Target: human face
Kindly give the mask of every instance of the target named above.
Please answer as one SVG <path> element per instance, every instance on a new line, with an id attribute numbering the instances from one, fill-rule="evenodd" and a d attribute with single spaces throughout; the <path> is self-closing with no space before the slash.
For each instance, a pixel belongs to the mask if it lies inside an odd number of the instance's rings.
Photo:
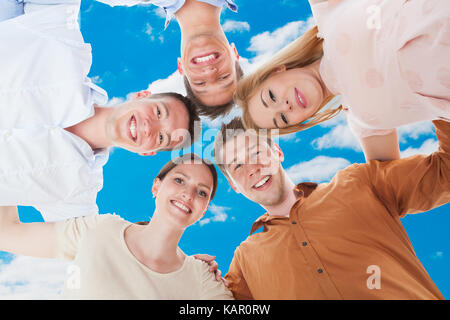
<path id="1" fill-rule="evenodd" d="M 314 73 L 312 68 L 307 67 L 303 68 L 296 68 L 287 70 L 284 66 L 277 70 L 257 88 L 248 103 L 248 109 L 250 117 L 258 127 L 270 129 L 288 127 L 305 121 L 315 113 L 325 99 L 325 91 L 322 86 L 320 78 Z"/>
<path id="2" fill-rule="evenodd" d="M 234 44 L 229 45 L 226 40 L 215 36 L 207 35 L 200 35 L 188 41 L 182 57 L 178 59 L 178 68 L 181 74 L 184 74 L 187 78 L 194 94 L 199 101 L 205 105 L 210 106 L 222 105 L 231 101 L 237 84 L 236 62 L 239 58 L 237 51 Z"/>
<path id="3" fill-rule="evenodd" d="M 281 151 L 278 146 L 270 147 L 263 139 L 251 134 L 241 134 L 228 141 L 223 145 L 221 158 L 229 177 L 227 177 L 230 184 L 235 191 L 242 194 L 250 200 L 255 202 L 263 206 L 273 206 L 279 204 L 284 198 L 285 191 L 284 188 L 285 183 L 284 172 L 280 163 L 284 159 Z"/>
<path id="4" fill-rule="evenodd" d="M 107 137 L 111 140 L 114 145 L 142 155 L 151 155 L 162 149 L 172 149 L 178 145 L 187 135 L 189 116 L 184 103 L 173 97 L 153 98 L 149 97 L 137 98 L 116 107 L 107 120 L 106 129 Z"/>
<path id="5" fill-rule="evenodd" d="M 208 207 L 214 183 L 213 177 L 208 167 L 203 164 L 187 163 L 183 163 L 178 165 L 168 172 L 163 180 L 155 179 L 152 191 L 156 199 L 156 213 L 171 223 L 175 223 L 178 227 L 185 228 L 202 218 Z"/>

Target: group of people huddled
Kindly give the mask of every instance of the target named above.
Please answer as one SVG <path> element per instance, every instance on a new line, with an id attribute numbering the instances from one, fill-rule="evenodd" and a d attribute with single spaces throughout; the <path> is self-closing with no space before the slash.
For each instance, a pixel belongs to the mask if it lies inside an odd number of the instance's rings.
<path id="1" fill-rule="evenodd" d="M 92 63 L 91 46 L 84 41 L 77 21 L 81 0 L 0 0 L 0 250 L 23 255 L 71 260 L 79 269 L 79 287 L 64 286 L 62 297 L 70 299 L 444 299 L 417 257 L 400 219 L 407 214 L 423 212 L 450 202 L 450 6 L 448 0 L 309 0 L 316 25 L 249 74 L 243 75 L 235 45 L 229 43 L 219 22 L 222 6 L 236 12 L 238 7 L 230 0 L 98 0 L 111 6 L 149 3 L 162 7 L 167 14 L 166 27 L 174 16 L 181 30 L 181 55 L 177 67 L 184 80 L 186 96 L 174 92 L 153 94 L 146 90 L 135 93 L 129 100 L 113 107 L 107 105 L 107 93 L 87 77 Z M 201 117 L 219 118 L 229 113 L 236 103 L 243 115 L 223 124 L 214 141 L 214 161 L 233 190 L 264 208 L 265 213 L 252 224 L 249 236 L 237 248 L 224 280 L 213 257 L 203 254 L 189 257 L 177 246 L 184 231 L 203 217 L 217 191 L 218 174 L 213 163 L 191 152 L 169 161 L 156 175 L 151 189 L 156 208 L 149 222 L 131 223 L 114 214 L 99 214 L 95 199 L 103 184 L 102 166 L 107 162 L 110 148 L 116 146 L 144 156 L 189 147 L 196 139 Z M 349 125 L 361 144 L 367 163 L 351 165 L 337 173 L 329 183 L 305 182 L 295 185 L 282 166 L 285 155 L 272 137 L 299 132 L 337 116 L 344 111 Z M 401 158 L 396 127 L 421 121 L 433 121 L 440 148 L 435 153 Z M 21 223 L 16 206 L 34 206 L 46 222 Z"/>

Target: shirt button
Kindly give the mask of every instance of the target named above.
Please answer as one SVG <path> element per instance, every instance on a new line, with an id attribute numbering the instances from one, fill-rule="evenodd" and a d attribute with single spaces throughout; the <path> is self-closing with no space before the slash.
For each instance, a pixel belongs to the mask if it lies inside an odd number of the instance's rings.
<path id="1" fill-rule="evenodd" d="M 306 242 L 302 242 L 302 246 L 307 246 L 307 242 L 305 241 Z"/>
<path id="2" fill-rule="evenodd" d="M 319 274 L 323 273 L 323 271 L 320 267 L 317 271 Z"/>

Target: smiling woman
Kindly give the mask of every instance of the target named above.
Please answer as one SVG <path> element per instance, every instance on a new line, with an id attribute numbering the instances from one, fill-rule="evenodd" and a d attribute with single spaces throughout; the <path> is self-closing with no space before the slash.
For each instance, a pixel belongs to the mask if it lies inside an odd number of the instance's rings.
<path id="1" fill-rule="evenodd" d="M 16 207 L 0 207 L 0 250 L 26 255 L 50 258 L 64 258 L 73 261 L 73 268 L 76 279 L 67 279 L 63 292 L 63 298 L 74 299 L 232 299 L 232 295 L 226 288 L 218 275 L 216 280 L 207 264 L 184 254 L 178 246 L 181 237 L 185 229 L 203 217 L 217 189 L 217 175 L 214 166 L 194 154 L 186 154 L 166 164 L 155 178 L 152 189 L 156 204 L 155 212 L 150 222 L 145 225 L 131 223 L 115 215 L 107 214 L 76 218 L 54 223 L 21 223 L 18 219 Z"/>

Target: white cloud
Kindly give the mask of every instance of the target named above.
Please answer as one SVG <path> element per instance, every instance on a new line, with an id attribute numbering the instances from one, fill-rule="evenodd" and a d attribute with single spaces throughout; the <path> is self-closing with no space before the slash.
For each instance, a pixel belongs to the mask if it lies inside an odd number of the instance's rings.
<path id="1" fill-rule="evenodd" d="M 17 255 L 8 263 L 4 263 L 0 264 L 0 299 L 58 299 L 61 291 L 63 287 L 66 276 L 66 271 L 69 263 L 63 260 L 51 259 L 44 259 L 21 256 Z"/>
<path id="2" fill-rule="evenodd" d="M 350 128 L 347 124 L 346 120 L 345 115 L 341 114 L 333 119 L 326 121 L 334 125 L 331 130 L 322 136 L 315 139 L 311 143 L 314 148 L 319 150 L 333 148 L 346 148 L 358 151 L 362 150 L 358 140 L 354 135 Z M 327 127 L 327 124 L 322 125 Z"/>
<path id="3" fill-rule="evenodd" d="M 200 226 L 202 226 L 211 222 L 224 222 L 227 220 L 228 216 L 226 213 L 226 211 L 231 209 L 228 207 L 219 206 L 212 204 L 210 204 L 208 212 L 214 215 L 210 218 L 204 218 L 199 221 Z"/>
<path id="4" fill-rule="evenodd" d="M 418 154 L 430 154 L 438 150 L 439 145 L 437 140 L 435 139 L 429 139 L 425 141 L 424 141 L 422 145 L 418 148 L 412 148 L 410 147 L 400 153 L 402 158 L 407 157 Z"/>
<path id="5" fill-rule="evenodd" d="M 296 164 L 288 168 L 286 171 L 288 175 L 293 181 L 294 183 L 298 183 L 304 181 L 308 181 L 320 183 L 329 181 L 336 173 L 338 171 L 345 168 L 350 165 L 349 161 L 343 158 L 336 158 L 324 156 L 318 156 L 314 158 L 314 159 Z"/>
<path id="6" fill-rule="evenodd" d="M 256 57 L 251 59 L 253 71 L 255 69 L 287 45 L 300 36 L 306 31 L 315 25 L 315 20 L 311 17 L 304 21 L 293 21 L 271 32 L 267 31 L 253 36 L 250 40 L 250 47 L 246 50 L 256 53 Z"/>
<path id="7" fill-rule="evenodd" d="M 431 135 L 435 134 L 433 129 L 434 127 L 431 121 L 426 121 L 424 122 L 415 123 L 411 124 L 402 126 L 398 128 L 399 141 L 401 142 L 405 142 L 407 137 L 415 140 L 424 135 Z"/>
<path id="8" fill-rule="evenodd" d="M 241 33 L 245 31 L 249 31 L 250 30 L 250 26 L 247 22 L 243 21 L 227 20 L 226 20 L 224 24 L 222 26 L 223 31 L 226 32 L 239 32 Z"/>
<path id="9" fill-rule="evenodd" d="M 163 79 L 159 79 L 153 82 L 148 86 L 148 90 L 152 93 L 174 92 L 179 93 L 185 95 L 186 93 L 185 86 L 184 88 L 183 78 L 179 73 L 178 71 L 174 71 L 168 78 Z"/>

